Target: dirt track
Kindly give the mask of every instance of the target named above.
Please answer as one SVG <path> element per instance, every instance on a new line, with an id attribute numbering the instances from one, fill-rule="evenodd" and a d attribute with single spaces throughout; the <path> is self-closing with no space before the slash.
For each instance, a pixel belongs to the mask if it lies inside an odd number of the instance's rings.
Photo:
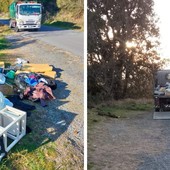
<path id="1" fill-rule="evenodd" d="M 89 155 L 88 159 L 89 169 L 100 170 L 170 170 L 170 120 L 153 120 L 152 116 L 152 112 L 148 113 L 144 112 L 145 113 L 141 113 L 134 117 L 129 119 L 114 119 L 110 118 L 98 123 L 94 126 L 93 130 L 89 131 L 88 154 Z"/>

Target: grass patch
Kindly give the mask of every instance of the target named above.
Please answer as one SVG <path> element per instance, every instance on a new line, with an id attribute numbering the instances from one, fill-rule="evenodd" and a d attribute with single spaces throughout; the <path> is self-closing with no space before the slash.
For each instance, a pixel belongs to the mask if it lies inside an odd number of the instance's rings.
<path id="1" fill-rule="evenodd" d="M 94 168 L 94 164 L 95 163 L 91 162 L 90 163 L 89 162 L 87 166 L 88 170 L 92 170 Z"/>
<path id="2" fill-rule="evenodd" d="M 6 35 L 10 34 L 12 31 L 8 26 L 4 25 L 0 25 L 0 36 L 3 37 Z"/>
<path id="3" fill-rule="evenodd" d="M 4 36 L 0 36 L 0 50 L 3 50 L 8 48 L 8 43 L 6 39 L 5 40 Z M 2 55 L 2 54 L 1 53 L 1 55 Z"/>
<path id="4" fill-rule="evenodd" d="M 5 65 L 5 67 L 9 67 L 16 59 L 17 58 L 19 57 L 20 58 L 19 56 L 15 56 L 11 54 L 9 54 L 7 53 L 9 46 L 10 48 L 10 43 L 6 40 L 5 36 L 10 34 L 12 31 L 13 30 L 9 29 L 9 27 L 5 25 L 1 25 L 3 26 L 0 26 L 0 61 L 4 61 Z"/>
<path id="5" fill-rule="evenodd" d="M 93 116 L 100 115 L 114 117 L 115 115 L 115 118 L 126 118 L 131 117 L 139 113 L 141 113 L 141 111 L 151 111 L 153 108 L 153 100 L 139 99 L 141 100 L 125 99 L 127 100 L 115 101 L 110 101 L 103 103 L 102 103 L 99 105 L 94 106 L 92 109 L 88 109 L 91 111 L 87 112 L 90 114 L 88 115 L 94 115 L 89 117 L 91 118 L 89 119 L 93 119 L 88 121 L 95 121 L 93 118 Z M 96 117 L 95 118 L 96 120 Z"/>
<path id="6" fill-rule="evenodd" d="M 88 109 L 88 128 L 92 128 L 90 127 L 97 123 L 103 120 L 103 118 L 102 117 L 97 115 L 97 109 L 95 108 L 91 109 Z"/>
<path id="7" fill-rule="evenodd" d="M 5 35 L 8 35 L 10 33 L 10 29 L 6 26 L 2 26 L 4 25 L 0 26 L 0 50 L 4 50 L 8 48 L 9 46 L 9 44 L 5 38 Z M 2 55 L 2 53 L 0 53 L 0 58 Z"/>

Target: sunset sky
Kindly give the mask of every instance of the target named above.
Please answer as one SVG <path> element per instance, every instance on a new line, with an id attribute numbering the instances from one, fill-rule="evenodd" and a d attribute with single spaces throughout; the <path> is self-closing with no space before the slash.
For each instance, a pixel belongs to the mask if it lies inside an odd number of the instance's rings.
<path id="1" fill-rule="evenodd" d="M 170 58 L 170 0 L 154 0 L 155 4 L 155 11 L 159 17 L 160 19 L 159 26 L 160 24 L 160 33 L 161 49 L 160 51 L 161 57 L 166 58 Z"/>

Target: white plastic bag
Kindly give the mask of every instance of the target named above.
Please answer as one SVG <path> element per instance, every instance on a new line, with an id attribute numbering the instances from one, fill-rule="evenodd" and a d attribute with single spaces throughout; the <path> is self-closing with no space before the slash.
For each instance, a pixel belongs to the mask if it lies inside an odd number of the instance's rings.
<path id="1" fill-rule="evenodd" d="M 0 92 L 0 110 L 2 110 L 5 106 L 5 100 L 4 102 L 5 98 L 3 94 L 1 93 L 3 92 Z"/>
<path id="2" fill-rule="evenodd" d="M 28 63 L 28 61 L 21 58 L 17 58 L 15 63 L 18 64 L 23 64 Z"/>
<path id="3" fill-rule="evenodd" d="M 6 98 L 4 98 L 4 105 L 7 106 L 13 107 L 13 103 L 9 100 Z"/>
<path id="4" fill-rule="evenodd" d="M 0 74 L 0 84 L 4 84 L 6 80 L 5 76 L 1 73 Z"/>
<path id="5" fill-rule="evenodd" d="M 13 103 L 11 102 L 9 102 L 11 101 L 4 97 L 4 96 L 1 91 L 0 93 L 0 109 L 1 111 L 4 107 L 5 109 L 5 106 L 9 106 L 13 107 Z"/>

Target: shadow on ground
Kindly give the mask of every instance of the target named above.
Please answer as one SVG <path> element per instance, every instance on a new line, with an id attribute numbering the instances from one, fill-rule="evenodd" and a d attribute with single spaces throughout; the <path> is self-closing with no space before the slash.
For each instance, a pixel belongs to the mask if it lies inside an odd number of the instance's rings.
<path id="1" fill-rule="evenodd" d="M 29 44 L 31 44 L 37 41 L 35 40 L 30 40 L 22 41 L 22 38 L 10 38 L 9 36 L 10 42 L 11 43 L 12 43 L 14 47 L 9 47 L 9 49 L 14 49 L 19 48 L 23 46 L 25 46 Z"/>
<path id="2" fill-rule="evenodd" d="M 44 24 L 48 26 L 53 26 L 68 30 L 71 29 L 69 30 L 80 29 L 82 28 L 78 26 L 77 27 L 76 23 L 71 22 L 57 21 L 58 22 L 54 22 L 50 24 Z"/>
<path id="3" fill-rule="evenodd" d="M 142 162 L 143 163 L 140 163 L 137 169 L 138 170 L 165 170 L 163 169 L 167 170 L 170 169 L 170 164 L 169 162 L 170 158 L 170 154 L 168 149 L 166 152 L 163 152 L 159 154 L 152 155 L 146 154 L 140 155 L 140 157 L 139 157 Z"/>

